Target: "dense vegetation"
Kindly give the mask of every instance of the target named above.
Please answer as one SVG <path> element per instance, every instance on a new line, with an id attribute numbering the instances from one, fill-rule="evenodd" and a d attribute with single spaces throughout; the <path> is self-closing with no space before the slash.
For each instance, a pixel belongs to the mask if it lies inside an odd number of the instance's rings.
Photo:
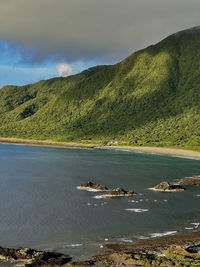
<path id="1" fill-rule="evenodd" d="M 197 27 L 170 36 L 159 43 L 146 48 L 133 54 L 118 64 L 111 66 L 100 66 L 89 69 L 79 74 L 64 78 L 56 78 L 24 86 L 6 86 L 0 90 L 0 137 L 16 137 L 32 139 L 49 139 L 59 141 L 80 141 L 86 140 L 99 141 L 105 143 L 111 140 L 117 140 L 124 144 L 140 145 L 179 146 L 200 148 L 200 31 Z"/>

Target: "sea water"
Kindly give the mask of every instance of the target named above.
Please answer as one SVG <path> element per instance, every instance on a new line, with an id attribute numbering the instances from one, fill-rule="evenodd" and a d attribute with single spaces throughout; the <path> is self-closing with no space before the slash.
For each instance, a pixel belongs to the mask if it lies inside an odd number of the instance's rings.
<path id="1" fill-rule="evenodd" d="M 146 239 L 169 235 L 191 233 L 200 229 L 200 187 L 189 187 L 185 192 L 169 193 L 154 192 L 146 189 L 166 180 L 172 182 L 177 179 L 196 175 L 200 175 L 200 161 L 198 160 L 143 153 L 137 153 L 124 151 L 96 149 L 92 150 L 82 149 L 67 149 L 31 146 L 9 145 L 0 145 L 0 246 L 7 247 L 29 247 L 37 249 L 53 250 L 68 254 L 78 259 L 86 259 L 92 255 L 101 253 L 106 243 L 133 243 L 141 239 Z M 87 192 L 76 188 L 87 180 L 106 185 L 109 189 L 121 187 L 127 190 L 133 190 L 138 193 L 136 196 L 111 199 L 102 199 L 98 197 L 102 192 Z"/>

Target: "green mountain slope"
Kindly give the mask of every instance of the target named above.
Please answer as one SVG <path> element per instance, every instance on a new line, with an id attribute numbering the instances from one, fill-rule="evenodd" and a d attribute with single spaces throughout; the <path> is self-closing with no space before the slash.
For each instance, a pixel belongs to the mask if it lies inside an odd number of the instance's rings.
<path id="1" fill-rule="evenodd" d="M 79 74 L 64 78 L 56 78 L 21 87 L 13 86 L 6 86 L 0 90 L 0 137 L 14 137 L 38 139 L 48 139 L 60 141 L 98 140 L 104 142 L 114 139 L 128 144 L 139 145 L 189 146 L 200 147 L 200 28 L 193 28 L 170 36 L 157 44 L 146 48 L 133 54 L 118 64 L 111 66 L 100 66 L 89 69 Z"/>

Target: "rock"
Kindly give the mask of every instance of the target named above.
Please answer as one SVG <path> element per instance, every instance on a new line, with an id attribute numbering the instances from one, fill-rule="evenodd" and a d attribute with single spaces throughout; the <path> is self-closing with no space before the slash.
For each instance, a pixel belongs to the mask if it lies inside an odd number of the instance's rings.
<path id="1" fill-rule="evenodd" d="M 183 185 L 189 185 L 200 186 L 200 176 L 198 176 L 194 177 L 184 178 L 180 180 L 182 186 Z"/>
<path id="2" fill-rule="evenodd" d="M 169 183 L 165 181 L 166 182 L 162 182 L 156 186 L 152 188 L 150 188 L 150 189 L 158 191 L 169 192 L 180 192 L 186 190 L 180 185 L 172 185 Z"/>
<path id="3" fill-rule="evenodd" d="M 65 254 L 55 252 L 39 251 L 30 248 L 18 249 L 10 248 L 6 248 L 0 247 L 0 255 L 4 257 L 6 261 L 12 261 L 23 262 L 25 266 L 35 267 L 38 266 L 60 266 L 69 262 L 72 259 L 67 255 L 63 255 Z"/>
<path id="4" fill-rule="evenodd" d="M 134 191 L 127 191 L 122 188 L 118 188 L 114 189 L 108 194 L 102 195 L 98 197 L 102 198 L 117 197 L 132 196 L 136 194 Z"/>
<path id="5" fill-rule="evenodd" d="M 91 190 L 100 191 L 107 191 L 108 189 L 106 186 L 99 184 L 94 183 L 90 181 L 88 181 L 86 182 L 79 187 L 82 189 L 89 190 L 93 191 Z"/>

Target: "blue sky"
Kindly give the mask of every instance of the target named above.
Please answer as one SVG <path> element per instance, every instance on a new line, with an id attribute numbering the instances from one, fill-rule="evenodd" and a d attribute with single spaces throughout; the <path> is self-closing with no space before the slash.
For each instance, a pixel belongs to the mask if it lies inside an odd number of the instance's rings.
<path id="1" fill-rule="evenodd" d="M 69 65 L 72 70 L 69 74 L 75 74 L 80 72 L 85 69 L 89 68 L 89 67 L 97 65 L 98 62 L 92 62 L 92 61 L 81 63 L 68 64 L 64 62 L 59 63 L 53 62 L 44 63 L 38 64 L 32 64 L 34 65 L 28 64 L 17 63 L 12 63 L 12 58 L 10 58 L 10 64 L 5 64 L 3 63 L 4 59 L 2 57 L 2 62 L 0 62 L 0 88 L 1 88 L 6 85 L 23 85 L 36 82 L 40 80 L 48 79 L 54 77 L 64 76 L 68 76 L 68 73 L 69 72 L 63 73 L 67 69 L 65 65 Z M 64 64 L 64 71 L 58 72 L 58 66 L 63 66 Z"/>
<path id="2" fill-rule="evenodd" d="M 21 45 L 16 46 L 11 43 L 4 40 L 0 40 L 0 88 L 6 85 L 23 85 L 36 82 L 40 80 L 48 79 L 53 77 L 66 76 L 78 73 L 85 69 L 98 64 L 98 61 L 87 60 L 83 61 L 78 61 L 67 63 L 67 61 L 52 59 L 52 57 L 47 58 L 39 62 L 30 60 L 23 60 L 27 55 L 27 51 L 23 51 L 20 46 Z M 31 58 L 31 51 L 30 56 Z"/>
<path id="3" fill-rule="evenodd" d="M 157 42 L 169 35 L 185 29 L 200 25 L 200 0 L 194 0 L 111 0 L 15 0 L 0 0 L 0 87 L 8 84 L 19 85 L 36 82 L 42 79 L 46 79 L 57 76 L 65 76 L 77 73 L 90 67 L 101 64 L 111 64 L 116 63 L 135 51 Z"/>

